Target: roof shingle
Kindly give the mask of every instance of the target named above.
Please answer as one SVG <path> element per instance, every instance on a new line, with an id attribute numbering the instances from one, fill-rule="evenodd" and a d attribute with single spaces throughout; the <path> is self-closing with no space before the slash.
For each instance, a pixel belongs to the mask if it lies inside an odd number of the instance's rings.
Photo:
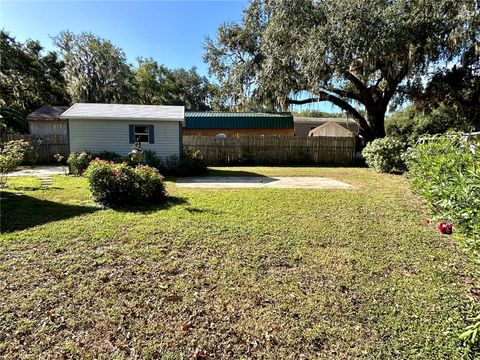
<path id="1" fill-rule="evenodd" d="M 54 106 L 44 105 L 35 111 L 31 113 L 27 116 L 27 120 L 61 120 L 60 115 L 70 107 L 66 106 Z"/>

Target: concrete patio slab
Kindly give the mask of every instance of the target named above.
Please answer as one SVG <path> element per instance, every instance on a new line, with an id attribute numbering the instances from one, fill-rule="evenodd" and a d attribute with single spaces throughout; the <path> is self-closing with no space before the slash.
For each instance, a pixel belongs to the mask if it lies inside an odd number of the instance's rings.
<path id="1" fill-rule="evenodd" d="M 231 177 L 209 176 L 203 177 L 187 177 L 177 179 L 176 186 L 188 188 L 215 188 L 219 189 L 226 188 L 286 188 L 309 189 L 351 189 L 354 187 L 349 184 L 328 178 L 322 177 L 313 177 L 303 176 L 281 177 Z"/>
<path id="2" fill-rule="evenodd" d="M 7 174 L 7 176 L 44 176 L 64 174 L 65 173 L 64 168 L 65 170 L 65 167 L 59 166 L 34 166 L 30 168 L 21 169 Z"/>

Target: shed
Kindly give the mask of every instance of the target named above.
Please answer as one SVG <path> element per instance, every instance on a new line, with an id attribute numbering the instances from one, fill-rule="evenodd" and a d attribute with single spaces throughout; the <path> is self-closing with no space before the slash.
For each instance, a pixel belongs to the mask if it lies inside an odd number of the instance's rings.
<path id="1" fill-rule="evenodd" d="M 355 137 L 355 135 L 349 130 L 340 125 L 335 122 L 328 122 L 315 128 L 310 131 L 308 136 L 318 137 L 316 136 L 333 137 Z"/>
<path id="2" fill-rule="evenodd" d="M 356 135 L 358 135 L 359 131 L 359 126 L 357 122 L 353 119 L 347 118 L 330 118 L 308 117 L 300 117 L 294 116 L 294 122 L 295 136 L 301 137 L 305 137 L 309 136 L 309 132 L 317 127 L 329 122 L 334 122 L 350 131 Z"/>
<path id="3" fill-rule="evenodd" d="M 120 104 L 106 104 L 76 103 L 60 116 L 68 119 L 68 131 L 70 152 L 86 150 L 92 152 L 111 151 L 125 157 L 130 152 L 136 140 L 140 141 L 142 148 L 155 151 L 157 155 L 164 158 L 180 154 L 182 145 L 182 125 L 184 121 L 184 106 L 141 105 Z"/>
<path id="4" fill-rule="evenodd" d="M 67 136 L 67 119 L 61 118 L 61 114 L 68 109 L 68 106 L 54 106 L 44 105 L 35 111 L 29 114 L 27 118 L 29 129 L 29 133 L 37 137 L 43 137 L 55 135 Z"/>
<path id="5" fill-rule="evenodd" d="M 185 126 L 183 130 L 183 135 L 198 136 L 222 136 L 231 137 L 254 136 L 292 136 L 294 127 L 293 116 L 289 113 L 273 113 L 251 112 L 185 112 Z"/>

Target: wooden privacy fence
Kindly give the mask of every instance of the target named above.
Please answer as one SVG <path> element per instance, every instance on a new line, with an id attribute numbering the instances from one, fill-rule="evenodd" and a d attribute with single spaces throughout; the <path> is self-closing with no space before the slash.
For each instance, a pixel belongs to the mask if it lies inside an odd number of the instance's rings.
<path id="1" fill-rule="evenodd" d="M 282 136 L 260 137 L 261 136 L 232 138 L 224 138 L 193 136 L 183 136 L 183 147 L 185 151 L 192 152 L 199 151 L 209 165 L 257 164 L 319 164 L 348 165 L 353 163 L 355 147 L 355 139 L 350 137 L 310 137 L 306 138 Z"/>
<path id="2" fill-rule="evenodd" d="M 27 140 L 34 148 L 34 153 L 37 155 L 35 159 L 37 163 L 49 163 L 56 162 L 53 155 L 58 154 L 67 157 L 69 153 L 67 137 L 64 135 L 50 135 L 41 137 L 41 138 L 27 134 L 8 134 L 4 133 L 2 136 L 2 141 L 19 140 Z M 27 155 L 27 161 L 34 160 L 33 158 L 29 159 Z"/>

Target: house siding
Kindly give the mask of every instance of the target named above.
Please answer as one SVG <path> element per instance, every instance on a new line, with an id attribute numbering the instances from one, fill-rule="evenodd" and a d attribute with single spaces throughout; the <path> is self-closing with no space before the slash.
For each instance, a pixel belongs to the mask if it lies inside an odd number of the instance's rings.
<path id="1" fill-rule="evenodd" d="M 93 152 L 110 151 L 126 156 L 132 150 L 132 145 L 129 140 L 129 125 L 135 124 L 140 125 L 154 125 L 154 136 L 155 140 L 154 144 L 144 143 L 141 144 L 144 149 L 152 150 L 156 152 L 158 156 L 163 158 L 175 155 L 180 155 L 181 142 L 179 127 L 179 123 L 176 121 L 111 120 L 69 119 L 69 139 L 70 151 L 73 152 L 85 150 Z"/>

